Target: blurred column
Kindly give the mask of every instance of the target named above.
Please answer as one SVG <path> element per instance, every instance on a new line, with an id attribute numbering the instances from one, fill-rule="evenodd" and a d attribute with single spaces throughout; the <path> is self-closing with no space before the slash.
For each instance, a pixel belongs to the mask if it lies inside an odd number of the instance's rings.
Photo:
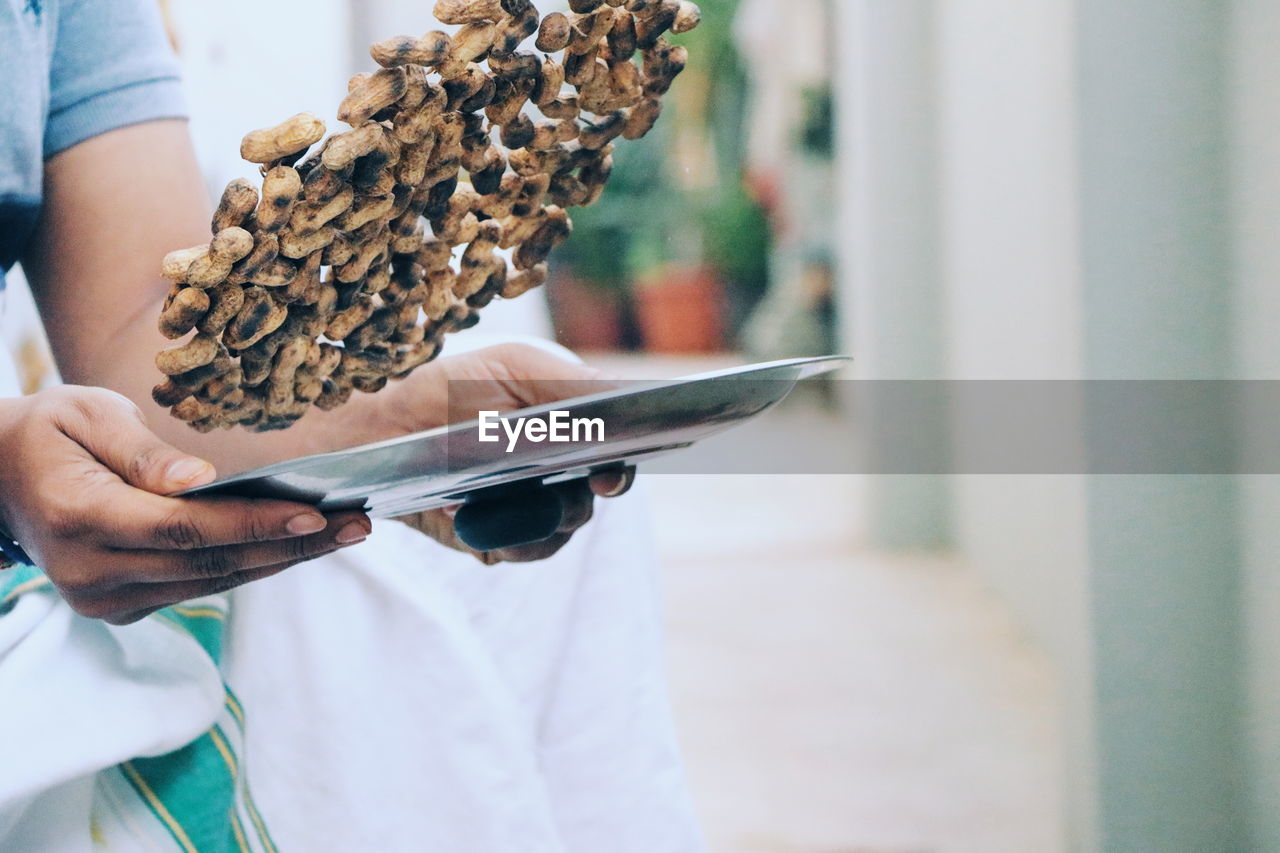
<path id="1" fill-rule="evenodd" d="M 1230 377 L 1232 344 L 1227 72 L 1229 4 L 1208 0 L 1169 3 L 1162 0 L 1079 0 L 1077 8 L 1081 257 L 1086 377 L 1095 378 L 1187 379 Z M 1109 850 L 1175 850 L 1220 851 L 1247 849 L 1242 801 L 1239 560 L 1235 485 L 1231 477 L 1095 476 L 1087 482 L 1098 800 L 1097 845 Z"/>
<path id="2" fill-rule="evenodd" d="M 955 0 L 946 4 L 904 1 L 842 3 L 841 97 L 844 309 L 848 349 L 859 358 L 859 376 L 881 378 L 1056 377 L 1174 379 L 1231 377 L 1234 366 L 1233 268 L 1228 19 L 1236 8 L 1244 74 L 1271 60 L 1279 22 L 1268 4 L 1083 0 L 1028 5 L 1017 0 Z M 1280 618 L 1273 529 L 1280 503 L 1271 492 L 1268 513 L 1252 508 L 1251 586 L 1268 600 L 1250 603 L 1252 657 L 1243 654 L 1238 493 L 1229 477 L 1098 477 L 1028 490 L 992 480 L 947 489 L 872 477 L 873 532 L 880 545 L 945 541 L 948 504 L 955 508 L 956 543 L 1012 605 L 1060 668 L 1066 717 L 1070 847 L 1079 851 L 1279 849 L 1280 821 L 1262 818 L 1280 780 L 1280 726 L 1252 722 L 1248 744 L 1269 752 L 1252 758 L 1253 840 L 1249 838 L 1242 701 L 1247 693 L 1254 715 L 1274 716 L 1280 681 L 1270 625 Z M 1238 185 L 1252 202 L 1241 210 L 1259 230 L 1240 250 L 1255 290 L 1274 294 L 1274 210 L 1255 187 L 1275 185 L 1275 131 L 1274 87 L 1253 78 L 1246 125 L 1254 138 L 1238 163 L 1253 169 Z M 1242 309 L 1246 351 L 1274 353 L 1274 315 Z"/>
<path id="3" fill-rule="evenodd" d="M 843 0 L 834 4 L 838 25 L 835 56 L 838 127 L 840 311 L 844 351 L 854 355 L 856 377 L 867 379 L 935 379 L 943 376 L 943 307 L 939 262 L 939 231 L 934 40 L 935 4 L 929 0 Z M 949 541 L 948 492 L 944 477 L 921 475 L 867 478 L 868 531 L 873 545 L 900 548 L 937 548 Z"/>
<path id="4" fill-rule="evenodd" d="M 1082 303 L 1078 225 L 1077 98 L 1073 0 L 950 0 L 937 4 L 938 147 L 946 374 L 958 390 L 949 414 L 954 425 L 978 414 L 967 407 L 984 404 L 962 390 L 969 381 L 1079 379 L 1082 372 Z M 1060 718 L 1043 721 L 1062 737 L 1061 783 L 1040 793 L 1079 837 L 1090 838 L 1096 792 L 1094 782 L 1093 681 L 1086 515 L 1087 477 L 981 473 L 950 477 L 954 546 L 968 567 L 1004 600 L 1029 637 L 1051 658 L 1062 695 Z M 966 459 L 974 433 L 957 427 L 950 446 L 957 459 Z M 1078 424 L 1062 423 L 1063 436 L 1080 435 Z M 1076 413 L 1064 404 L 1056 416 L 1067 419 Z"/>
<path id="5" fill-rule="evenodd" d="M 1235 310 L 1237 375 L 1250 379 L 1280 379 L 1280 337 L 1275 326 L 1280 315 L 1280 242 L 1276 239 L 1280 213 L 1280 49 L 1280 5 L 1272 0 L 1242 0 L 1231 4 L 1233 57 L 1233 224 L 1237 288 Z M 1244 746 L 1248 780 L 1246 804 L 1250 833 L 1249 850 L 1280 850 L 1280 733 L 1280 571 L 1280 476 L 1249 475 L 1241 482 L 1242 589 L 1245 623 L 1245 709 Z M 1271 434 L 1247 435 L 1244 441 L 1267 444 Z"/>

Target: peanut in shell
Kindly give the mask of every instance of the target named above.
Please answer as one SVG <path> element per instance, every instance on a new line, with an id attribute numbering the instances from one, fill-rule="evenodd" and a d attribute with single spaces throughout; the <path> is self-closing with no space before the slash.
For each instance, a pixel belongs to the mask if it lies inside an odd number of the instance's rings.
<path id="1" fill-rule="evenodd" d="M 324 123 L 305 112 L 244 137 L 241 154 L 263 168 L 262 190 L 242 178 L 226 186 L 213 217 L 210 243 L 166 255 L 161 272 L 175 284 L 159 321 L 168 336 L 197 335 L 156 357 L 167 378 L 156 387 L 153 398 L 200 432 L 241 426 L 253 430 L 287 429 L 311 408 L 332 409 L 359 392 L 372 393 L 438 355 L 444 335 L 472 327 L 493 298 L 514 298 L 546 282 L 548 254 L 572 232 L 566 208 L 598 200 L 609 180 L 615 138 L 641 138 L 660 117 L 661 99 L 688 62 L 687 50 L 667 40 L 701 20 L 696 6 L 683 0 L 569 0 L 570 11 L 541 18 L 532 0 L 438 0 L 438 20 L 460 28 L 451 36 L 439 31 L 385 39 L 369 49 L 380 69 L 352 76 L 337 116 L 351 128 L 323 140 Z"/>

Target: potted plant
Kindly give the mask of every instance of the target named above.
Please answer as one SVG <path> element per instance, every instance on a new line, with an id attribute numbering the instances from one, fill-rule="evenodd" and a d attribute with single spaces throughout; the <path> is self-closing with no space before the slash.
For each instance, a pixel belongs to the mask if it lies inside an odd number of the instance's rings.
<path id="1" fill-rule="evenodd" d="M 549 290 L 563 341 L 598 340 L 602 329 L 614 329 L 619 344 L 639 343 L 649 351 L 675 353 L 723 350 L 764 290 L 768 269 L 769 230 L 763 214 L 742 187 L 745 79 L 731 35 L 736 0 L 701 0 L 704 25 L 683 38 L 690 49 L 691 62 L 670 95 L 667 110 L 653 132 L 644 139 L 617 145 L 610 188 L 594 206 L 574 211 L 574 236 L 560 249 L 560 269 Z"/>

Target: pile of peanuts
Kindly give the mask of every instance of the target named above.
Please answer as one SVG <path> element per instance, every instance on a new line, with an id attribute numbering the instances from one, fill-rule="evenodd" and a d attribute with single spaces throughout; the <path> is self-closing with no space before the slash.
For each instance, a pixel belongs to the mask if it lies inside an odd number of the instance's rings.
<path id="1" fill-rule="evenodd" d="M 167 255 L 161 273 L 173 283 L 158 324 L 165 337 L 187 341 L 158 354 L 155 364 L 168 378 L 152 392 L 156 402 L 201 432 L 241 426 L 258 431 L 288 428 L 313 406 L 330 411 L 359 391 L 373 393 L 436 357 L 445 334 L 475 325 L 479 310 L 496 297 L 514 298 L 547 280 L 547 257 L 572 231 L 566 209 L 598 200 L 612 171 L 613 140 L 641 138 L 656 124 L 663 97 L 689 57 L 664 34 L 689 32 L 700 22 L 700 10 L 685 0 L 570 0 L 571 13 L 541 16 L 530 0 L 438 0 L 434 17 L 460 30 L 391 38 L 370 49 L 381 70 L 354 76 L 337 117 L 351 128 L 324 139 L 325 123 L 308 113 L 244 137 L 240 155 L 262 169 L 261 191 L 243 178 L 229 183 L 213 217 L 211 243 Z M 532 37 L 537 52 L 520 48 Z"/>

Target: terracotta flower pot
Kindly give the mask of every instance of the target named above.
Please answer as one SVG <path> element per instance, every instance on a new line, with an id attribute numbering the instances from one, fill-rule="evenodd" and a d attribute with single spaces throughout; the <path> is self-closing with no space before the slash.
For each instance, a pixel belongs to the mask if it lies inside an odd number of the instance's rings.
<path id="1" fill-rule="evenodd" d="M 614 295 L 570 274 L 555 274 L 547 286 L 547 293 L 557 341 L 574 351 L 608 351 L 620 349 L 622 340 L 622 325 L 620 308 Z"/>
<path id="2" fill-rule="evenodd" d="M 634 296 L 637 318 L 646 350 L 657 353 L 678 354 L 718 352 L 725 348 L 726 326 L 726 299 L 723 286 L 714 269 L 705 266 L 681 267 L 671 266 L 646 277 L 639 282 Z"/>

